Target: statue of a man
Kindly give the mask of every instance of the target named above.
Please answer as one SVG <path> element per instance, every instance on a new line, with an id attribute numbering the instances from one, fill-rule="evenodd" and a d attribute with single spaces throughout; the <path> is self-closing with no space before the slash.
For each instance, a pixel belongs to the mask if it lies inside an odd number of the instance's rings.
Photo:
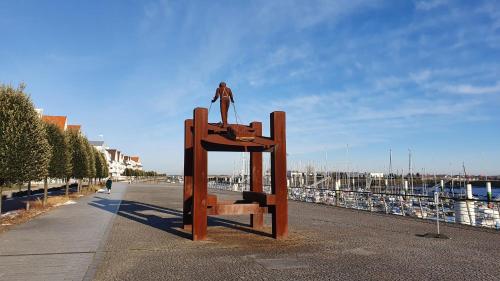
<path id="1" fill-rule="evenodd" d="M 214 103 L 219 97 L 220 99 L 220 108 L 223 127 L 226 127 L 228 123 L 227 122 L 228 109 L 229 109 L 230 102 L 234 103 L 234 101 L 231 89 L 227 87 L 225 82 L 221 82 L 216 90 L 214 98 L 212 99 L 212 103 Z"/>

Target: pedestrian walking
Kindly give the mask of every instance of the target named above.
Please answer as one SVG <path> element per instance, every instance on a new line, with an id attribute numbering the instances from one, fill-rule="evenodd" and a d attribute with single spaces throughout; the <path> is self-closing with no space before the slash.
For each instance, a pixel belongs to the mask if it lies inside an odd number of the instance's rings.
<path id="1" fill-rule="evenodd" d="M 109 178 L 108 179 L 106 182 L 106 188 L 109 195 L 111 190 L 112 184 L 112 180 L 113 179 Z"/>

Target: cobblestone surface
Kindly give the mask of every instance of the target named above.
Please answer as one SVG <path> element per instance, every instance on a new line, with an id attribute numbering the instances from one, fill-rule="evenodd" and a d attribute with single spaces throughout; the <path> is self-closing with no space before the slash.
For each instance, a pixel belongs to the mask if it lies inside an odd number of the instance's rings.
<path id="1" fill-rule="evenodd" d="M 106 242 L 101 248 L 102 256 L 97 269 L 95 280 L 329 280 L 500 280 L 500 233 L 450 225 L 441 226 L 442 232 L 449 236 L 449 240 L 425 238 L 418 236 L 436 230 L 431 222 L 300 202 L 289 202 L 290 237 L 286 240 L 277 241 L 269 237 L 270 228 L 257 232 L 248 228 L 248 216 L 216 217 L 209 220 L 208 240 L 203 242 L 191 242 L 189 233 L 181 230 L 182 186 L 131 185 L 127 190 Z M 215 192 L 222 198 L 239 198 L 240 194 L 229 192 Z M 101 208 L 116 202 L 103 199 L 94 203 Z M 266 224 L 270 224 L 268 216 Z"/>

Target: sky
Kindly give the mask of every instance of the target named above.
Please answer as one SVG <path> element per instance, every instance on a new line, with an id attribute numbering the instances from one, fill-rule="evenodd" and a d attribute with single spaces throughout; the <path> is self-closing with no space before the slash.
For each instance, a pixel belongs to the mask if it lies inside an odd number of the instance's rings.
<path id="1" fill-rule="evenodd" d="M 389 165 L 389 151 L 392 150 L 393 170 L 407 170 L 409 150 L 411 150 L 413 171 L 432 173 L 459 173 L 464 162 L 468 173 L 500 175 L 500 1 L 457 1 L 437 0 L 393 1 L 323 0 L 227 1 L 121 1 L 44 1 L 2 0 L 0 4 L 0 82 L 15 85 L 24 81 L 35 105 L 49 115 L 67 115 L 71 124 L 81 124 L 89 140 L 104 139 L 107 145 L 118 148 L 127 154 L 140 156 L 145 168 L 180 175 L 183 165 L 183 124 L 195 107 L 208 107 L 219 81 L 225 81 L 233 92 L 237 112 L 242 122 L 262 121 L 265 135 L 269 134 L 269 113 L 279 110 L 287 112 L 287 149 L 290 168 L 314 165 L 330 169 L 387 172 Z M 209 153 L 209 173 L 230 173 L 239 165 L 242 155 L 237 153 Z M 210 122 L 220 121 L 217 103 L 210 110 Z M 235 123 L 235 114 L 231 107 L 229 121 Z"/>

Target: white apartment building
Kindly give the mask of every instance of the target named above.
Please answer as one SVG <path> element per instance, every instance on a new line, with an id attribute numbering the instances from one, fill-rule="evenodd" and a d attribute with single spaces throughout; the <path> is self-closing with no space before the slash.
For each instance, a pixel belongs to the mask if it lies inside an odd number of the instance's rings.
<path id="1" fill-rule="evenodd" d="M 90 144 L 94 146 L 98 150 L 104 154 L 108 163 L 109 171 L 111 177 L 116 178 L 120 178 L 124 172 L 126 168 L 130 168 L 136 170 L 142 170 L 142 165 L 138 156 L 126 156 L 120 151 L 116 149 L 110 149 L 109 147 L 105 146 L 104 141 L 90 141 Z"/>
<path id="2" fill-rule="evenodd" d="M 123 173 L 126 168 L 122 158 L 121 160 L 120 157 L 120 151 L 119 151 L 115 149 L 108 149 L 106 150 L 110 153 L 111 161 L 109 162 L 108 163 L 110 174 L 113 177 L 120 177 Z"/>
<path id="3" fill-rule="evenodd" d="M 143 168 L 141 161 L 140 163 L 140 158 L 137 156 L 124 156 L 124 161 L 127 169 L 128 168 L 136 170 L 142 170 Z"/>

